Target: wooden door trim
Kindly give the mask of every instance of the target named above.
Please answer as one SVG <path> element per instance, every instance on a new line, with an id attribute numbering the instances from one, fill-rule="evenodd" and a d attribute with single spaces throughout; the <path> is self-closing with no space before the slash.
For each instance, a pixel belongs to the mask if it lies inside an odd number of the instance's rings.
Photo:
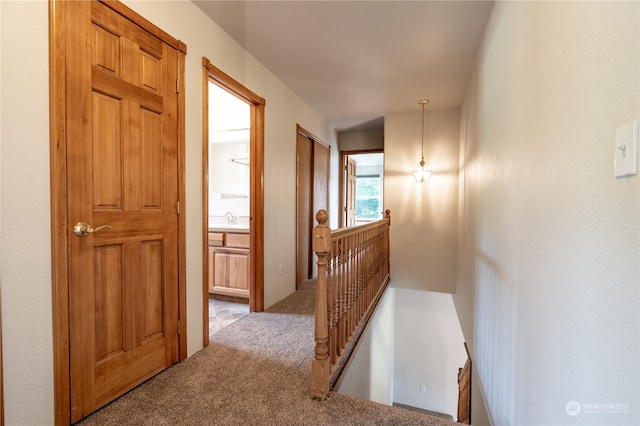
<path id="1" fill-rule="evenodd" d="M 54 405 L 54 421 L 56 425 L 69 425 L 71 417 L 71 406 L 69 332 L 69 294 L 67 213 L 66 120 L 66 90 L 65 67 L 66 37 L 64 27 L 64 20 L 67 6 L 65 0 L 51 0 L 49 4 L 49 65 L 50 87 L 49 99 L 50 113 L 50 164 L 52 295 Z M 185 131 L 184 56 L 186 52 L 186 45 L 170 36 L 126 6 L 116 1 L 104 1 L 109 7 L 178 50 L 178 194 L 183 205 L 178 220 L 178 305 L 181 328 L 179 338 L 179 361 L 187 357 L 186 297 L 186 217 L 184 213 L 185 187 Z"/>
<path id="2" fill-rule="evenodd" d="M 311 140 L 318 143 L 323 146 L 331 150 L 331 145 L 318 138 L 310 132 L 302 127 L 298 124 L 296 124 L 296 132 Z"/>
<path id="3" fill-rule="evenodd" d="M 51 200 L 52 286 L 54 385 L 54 420 L 56 425 L 69 424 L 71 416 L 70 405 L 70 390 L 69 317 L 69 279 L 68 272 L 66 190 L 66 127 L 65 102 L 66 98 L 65 69 L 65 45 L 64 16 L 67 5 L 64 1 L 53 0 L 49 4 L 49 23 L 50 33 L 49 37 L 50 65 L 50 194 Z"/>
<path id="4" fill-rule="evenodd" d="M 187 349 L 187 316 L 186 289 L 187 277 L 186 244 L 186 150 L 186 130 L 185 117 L 186 105 L 185 82 L 185 68 L 186 44 L 178 40 L 179 48 L 177 49 L 178 75 L 177 114 L 177 134 L 178 186 L 179 213 L 178 218 L 178 270 L 179 288 L 178 292 L 179 304 L 178 311 L 179 325 L 179 349 L 178 360 L 179 362 L 187 358 L 188 354 Z M 156 28 L 152 23 L 152 28 Z"/>
<path id="5" fill-rule="evenodd" d="M 208 170 L 209 166 L 208 131 L 208 84 L 211 80 L 244 101 L 251 105 L 250 162 L 250 259 L 250 275 L 249 306 L 251 312 L 262 312 L 264 308 L 264 189 L 263 185 L 264 177 L 264 110 L 266 103 L 265 99 L 256 94 L 212 64 L 208 58 L 202 57 L 203 72 L 202 91 L 203 95 L 202 146 L 203 157 L 202 162 L 202 214 L 203 303 L 203 346 L 209 346 L 209 330 L 208 279 L 209 275 L 208 254 L 208 205 L 209 181 Z"/>
<path id="6" fill-rule="evenodd" d="M 234 94 L 238 97 L 243 99 L 250 104 L 258 104 L 263 106 L 266 105 L 265 99 L 259 96 L 252 91 L 212 64 L 209 59 L 203 56 L 203 67 L 205 67 L 212 79 Z"/>
<path id="7" fill-rule="evenodd" d="M 202 219 L 201 217 L 203 255 L 202 259 L 203 281 L 202 304 L 203 320 L 203 347 L 209 346 L 209 304 L 208 300 L 209 287 L 208 283 L 209 277 L 208 227 L 209 179 L 208 161 L 209 153 L 208 145 L 209 135 L 209 127 L 208 120 L 204 118 L 209 116 L 208 84 L 209 82 L 209 73 L 205 62 L 206 58 L 203 58 L 202 89 L 202 118 L 201 122 L 202 128 L 202 161 L 201 165 L 202 171 Z"/>
<path id="8" fill-rule="evenodd" d="M 384 149 L 376 149 L 353 150 L 347 151 L 340 151 L 339 180 L 339 206 L 340 214 L 339 227 L 346 227 L 344 209 L 346 205 L 346 192 L 345 194 L 346 183 L 344 179 L 344 172 L 346 164 L 346 157 L 351 155 L 362 154 L 384 153 Z"/>

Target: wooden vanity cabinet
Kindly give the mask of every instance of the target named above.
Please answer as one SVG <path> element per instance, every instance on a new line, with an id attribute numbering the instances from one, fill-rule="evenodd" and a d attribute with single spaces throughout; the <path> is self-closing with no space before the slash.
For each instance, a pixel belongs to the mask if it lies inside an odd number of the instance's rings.
<path id="1" fill-rule="evenodd" d="M 233 233 L 225 233 L 209 232 L 209 293 L 249 299 L 250 258 L 249 245 L 249 234 Z"/>

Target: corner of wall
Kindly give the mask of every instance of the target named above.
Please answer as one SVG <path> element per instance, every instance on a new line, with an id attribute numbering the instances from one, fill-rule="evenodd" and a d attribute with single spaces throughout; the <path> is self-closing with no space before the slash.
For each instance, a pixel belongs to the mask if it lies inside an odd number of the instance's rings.
<path id="1" fill-rule="evenodd" d="M 472 366 L 472 374 L 471 407 L 471 422 L 473 426 L 490 426 L 494 424 L 491 419 L 491 417 L 487 407 L 483 389 L 475 370 Z M 472 364 L 473 366 L 473 359 Z"/>

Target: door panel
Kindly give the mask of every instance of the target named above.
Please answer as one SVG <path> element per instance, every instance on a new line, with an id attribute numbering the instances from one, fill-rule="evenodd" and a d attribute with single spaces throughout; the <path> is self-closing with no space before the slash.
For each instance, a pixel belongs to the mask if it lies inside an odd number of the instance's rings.
<path id="1" fill-rule="evenodd" d="M 67 90 L 67 155 L 69 254 L 69 332 L 72 422 L 79 420 L 178 360 L 178 217 L 176 207 L 178 199 L 178 100 L 176 91 L 178 52 L 100 2 L 69 2 L 65 25 L 68 35 L 66 66 Z M 85 236 L 76 236 L 72 230 L 77 222 L 85 222 L 97 229 Z M 97 230 L 103 224 L 112 227 Z"/>
<path id="2" fill-rule="evenodd" d="M 100 362 L 111 355 L 124 350 L 124 339 L 122 325 L 119 321 L 110 321 L 111 318 L 123 319 L 123 278 L 122 274 L 123 266 L 123 244 L 99 247 L 95 248 L 94 256 L 95 262 L 96 286 L 95 295 L 96 361 Z"/>
<path id="3" fill-rule="evenodd" d="M 317 272 L 316 257 L 312 250 L 311 241 L 312 229 L 315 224 L 315 215 L 318 210 L 323 209 L 328 210 L 329 190 L 330 148 L 315 140 L 308 132 L 299 127 L 297 134 L 296 170 L 296 289 L 303 282 L 315 276 Z"/>
<path id="4" fill-rule="evenodd" d="M 315 140 L 313 146 L 313 198 L 312 221 L 312 227 L 315 226 L 315 215 L 317 211 L 323 209 L 328 211 L 329 199 L 329 178 L 330 156 L 330 149 Z"/>
<path id="5" fill-rule="evenodd" d="M 92 142 L 94 155 L 92 157 L 94 208 L 113 209 L 122 209 L 123 190 L 122 174 L 122 137 L 121 124 L 123 120 L 122 100 L 94 91 L 92 95 L 93 121 L 92 125 L 93 133 Z"/>
<path id="6" fill-rule="evenodd" d="M 313 141 L 313 189 L 312 193 L 313 201 L 313 205 L 310 214 L 311 219 L 309 233 L 309 241 L 311 246 L 311 236 L 313 231 L 312 227 L 316 226 L 316 213 L 322 209 L 329 211 L 329 179 L 330 157 L 330 149 L 317 141 Z M 310 265 L 310 277 L 317 277 L 317 257 L 310 247 L 310 255 L 309 259 Z"/>
<path id="7" fill-rule="evenodd" d="M 354 226 L 356 222 L 356 189 L 357 167 L 356 161 L 347 155 L 347 161 L 345 173 L 346 175 L 346 204 L 345 208 L 346 212 L 346 226 Z"/>
<path id="8" fill-rule="evenodd" d="M 142 275 L 145 279 L 140 287 L 141 292 L 139 301 L 143 309 L 144 317 L 141 318 L 143 326 L 142 342 L 146 341 L 163 332 L 163 266 L 161 262 L 163 245 L 161 240 L 155 241 L 145 241 L 141 243 L 141 256 Z"/>
<path id="9" fill-rule="evenodd" d="M 296 233 L 297 238 L 296 251 L 296 289 L 303 282 L 310 278 L 311 269 L 310 264 L 311 250 L 310 235 L 311 223 L 312 193 L 313 189 L 312 180 L 312 141 L 299 133 L 298 132 L 297 137 L 296 194 L 296 224 L 297 228 Z"/>

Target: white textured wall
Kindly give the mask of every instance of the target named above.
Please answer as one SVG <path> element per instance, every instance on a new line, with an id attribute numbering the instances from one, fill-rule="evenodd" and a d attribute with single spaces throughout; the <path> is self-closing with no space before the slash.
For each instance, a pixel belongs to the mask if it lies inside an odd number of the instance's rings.
<path id="1" fill-rule="evenodd" d="M 1 188 L 0 269 L 4 374 L 5 420 L 8 425 L 41 425 L 53 423 L 53 389 L 49 180 L 48 1 L 5 2 L 1 1 L 0 50 L 2 61 L 1 90 Z M 202 56 L 206 56 L 217 66 L 266 100 L 265 127 L 265 305 L 269 306 L 295 289 L 295 142 L 296 122 L 332 145 L 332 178 L 337 176 L 337 152 L 334 135 L 319 116 L 225 34 L 190 1 L 125 1 L 128 5 L 169 33 L 187 44 L 186 69 L 186 169 L 188 354 L 192 354 L 202 347 L 202 309 L 201 148 Z M 284 274 L 280 277 L 276 266 L 284 264 Z M 332 199 L 338 197 L 332 187 Z M 337 208 L 331 215 L 337 218 Z"/>
<path id="2" fill-rule="evenodd" d="M 495 5 L 462 114 L 462 208 L 459 282 L 455 301 L 494 424 L 639 424 L 639 379 L 640 187 L 638 177 L 619 179 L 613 177 L 614 140 L 616 129 L 640 117 L 640 2 L 628 2 L 500 2 Z M 581 412 L 573 417 L 565 410 L 570 400 L 580 404 Z M 607 413 L 600 404 L 619 404 Z"/>
<path id="3" fill-rule="evenodd" d="M 1 266 L 2 335 L 5 423 L 9 425 L 53 424 L 53 369 L 52 320 L 49 181 L 48 34 L 48 2 L 3 2 L 0 26 L 0 53 L 2 57 L 0 145 L 1 155 L 1 232 L 0 252 Z"/>
<path id="4" fill-rule="evenodd" d="M 467 359 L 462 332 L 457 317 L 451 294 L 411 290 L 395 288 L 394 355 L 394 402 L 450 415 L 457 420 L 458 387 L 457 380 L 458 368 L 463 367 Z M 421 386 L 425 386 L 425 393 L 421 392 Z"/>
<path id="5" fill-rule="evenodd" d="M 421 110 L 416 98 L 415 112 L 394 114 L 385 117 L 385 160 L 384 207 L 391 210 L 391 266 L 392 286 L 401 288 L 454 293 L 456 284 L 456 266 L 458 227 L 458 179 L 460 128 L 460 111 L 456 109 L 428 112 L 425 119 L 424 157 L 426 164 L 434 170 L 429 182 L 420 184 L 415 182 L 412 171 L 419 166 L 421 151 Z"/>
<path id="6" fill-rule="evenodd" d="M 394 390 L 394 366 L 395 340 L 394 336 L 395 306 L 395 289 L 388 286 L 348 362 L 336 386 L 337 392 L 358 398 L 372 401 L 387 405 L 392 405 Z"/>

